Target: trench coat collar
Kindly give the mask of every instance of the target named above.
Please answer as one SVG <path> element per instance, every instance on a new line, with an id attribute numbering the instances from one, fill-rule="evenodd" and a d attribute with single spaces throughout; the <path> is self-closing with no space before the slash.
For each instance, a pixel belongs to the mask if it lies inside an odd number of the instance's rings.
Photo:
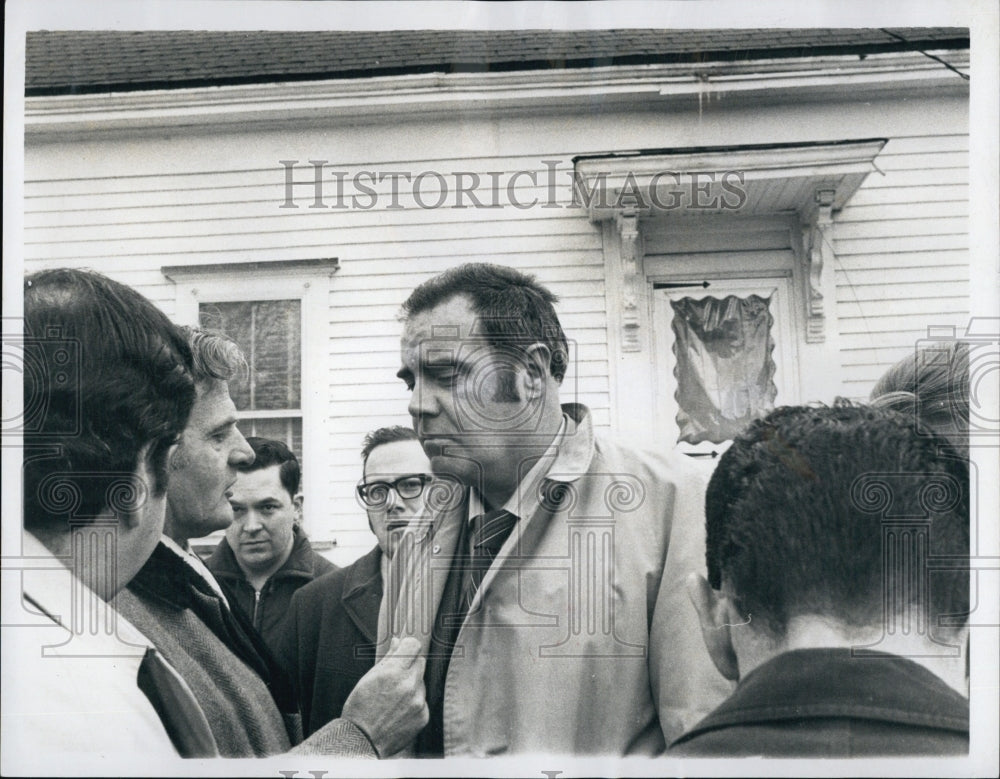
<path id="1" fill-rule="evenodd" d="M 430 625 L 439 606 L 446 576 L 441 575 L 445 566 L 453 560 L 462 524 L 468 517 L 469 488 L 443 482 L 432 482 L 422 516 L 413 521 L 401 537 L 399 548 L 391 560 L 379 617 L 379 636 L 418 634 L 426 651 L 431 636 L 420 626 Z M 589 410 L 581 404 L 564 404 L 562 409 L 568 420 L 564 436 L 554 461 L 544 477 L 546 482 L 570 484 L 587 473 L 595 453 L 595 439 Z M 483 580 L 470 609 L 471 614 L 508 558 L 521 549 L 521 540 L 528 528 L 534 528 L 549 520 L 556 509 L 555 501 L 539 501 L 531 515 L 522 516 L 505 542 Z M 378 654 L 379 660 L 389 642 L 380 640 Z M 428 613 L 412 613 L 408 603 Z M 558 490 L 547 493 L 554 498 L 558 496 Z"/>
<path id="2" fill-rule="evenodd" d="M 57 557 L 31 532 L 23 531 L 21 555 L 32 560 L 32 569 L 44 572 L 44 575 L 24 577 L 21 596 L 54 624 L 67 631 L 72 642 L 55 640 L 44 648 L 44 654 L 54 656 L 113 656 L 119 664 L 134 664 L 135 673 L 146 651 L 153 648 L 152 643 L 115 608 L 115 598 L 110 601 L 111 609 L 93 607 L 93 603 L 104 603 L 97 594 L 81 581 L 65 563 L 72 561 L 67 557 Z M 72 615 L 66 615 L 66 607 L 75 602 L 91 609 L 102 621 L 107 620 L 100 628 L 114 628 L 72 632 Z"/>
<path id="3" fill-rule="evenodd" d="M 564 433 L 555 453 L 555 458 L 546 473 L 531 484 L 520 486 L 522 512 L 518 521 L 500 549 L 477 590 L 469 610 L 470 615 L 477 611 L 483 597 L 508 560 L 524 556 L 522 542 L 529 530 L 533 531 L 547 523 L 559 508 L 567 490 L 572 491 L 570 485 L 582 477 L 589 469 L 595 453 L 595 441 L 591 419 L 587 408 L 581 404 L 566 404 L 562 407 L 566 424 Z"/>
<path id="4" fill-rule="evenodd" d="M 554 453 L 547 452 L 543 457 L 554 457 L 550 466 L 543 476 L 544 480 L 559 483 L 573 483 L 588 471 L 595 452 L 595 440 L 590 411 L 580 403 L 562 404 L 565 426 Z M 444 496 L 449 489 L 453 493 L 440 503 L 445 507 L 435 512 L 433 498 L 427 501 L 429 505 L 421 518 L 411 525 L 413 538 L 419 542 L 434 534 L 452 518 L 454 510 L 463 510 L 467 515 L 472 492 L 468 487 L 457 488 L 444 482 L 438 482 L 427 489 L 433 495 L 436 488 L 442 491 L 436 494 Z M 533 516 L 538 510 L 537 490 L 530 489 L 520 497 L 521 512 L 514 512 L 520 517 Z M 528 481 L 537 481 L 532 474 Z M 518 492 L 524 485 L 518 484 Z"/>

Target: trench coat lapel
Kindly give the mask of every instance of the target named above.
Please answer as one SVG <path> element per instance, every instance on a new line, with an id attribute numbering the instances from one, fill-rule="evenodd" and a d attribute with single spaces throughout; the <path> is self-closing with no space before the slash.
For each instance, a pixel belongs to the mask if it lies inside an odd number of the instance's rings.
<path id="1" fill-rule="evenodd" d="M 557 451 L 548 454 L 551 463 L 535 483 L 519 485 L 519 519 L 486 572 L 470 606 L 470 614 L 475 613 L 491 584 L 511 558 L 522 559 L 531 555 L 554 513 L 560 510 L 564 497 L 577 488 L 573 484 L 587 472 L 595 452 L 595 440 L 589 415 L 585 408 L 576 404 L 564 404 L 563 409 L 567 417 L 567 427 Z M 439 592 L 436 603 L 441 601 Z"/>
<path id="2" fill-rule="evenodd" d="M 466 521 L 468 509 L 468 489 L 462 489 L 448 506 L 436 512 L 428 509 L 422 517 L 412 522 L 401 536 L 399 546 L 388 567 L 388 579 L 379 613 L 377 659 L 381 659 L 387 651 L 390 637 L 414 636 L 420 641 L 422 653 L 428 650 L 435 616 L 441 600 L 451 561 L 455 553 L 462 522 Z"/>

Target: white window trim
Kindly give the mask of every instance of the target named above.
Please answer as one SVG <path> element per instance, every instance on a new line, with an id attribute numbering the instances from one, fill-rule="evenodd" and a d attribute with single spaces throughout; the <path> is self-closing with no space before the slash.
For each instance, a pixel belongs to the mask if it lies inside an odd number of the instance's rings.
<path id="1" fill-rule="evenodd" d="M 624 352 L 643 352 L 649 340 L 644 331 L 650 323 L 642 317 L 641 298 L 649 294 L 643 283 L 643 246 L 642 221 L 649 219 L 673 219 L 706 212 L 693 202 L 698 181 L 722 182 L 727 175 L 737 175 L 746 200 L 736 205 L 728 197 L 716 199 L 709 212 L 741 218 L 796 213 L 802 225 L 800 258 L 807 271 L 804 278 L 807 288 L 803 300 L 807 326 L 803 336 L 810 342 L 822 343 L 830 333 L 823 306 L 834 260 L 832 249 L 832 214 L 843 207 L 875 168 L 873 161 L 888 141 L 883 138 L 874 139 L 732 147 L 724 149 L 681 149 L 664 152 L 576 157 L 573 173 L 586 184 L 587 191 L 604 193 L 588 201 L 590 219 L 595 222 L 614 222 L 616 236 L 605 233 L 606 272 L 620 277 L 619 288 L 609 300 L 609 326 L 617 327 L 620 346 Z M 670 206 L 669 188 L 679 186 L 688 196 Z M 619 245 L 609 252 L 608 239 L 616 237 Z"/>
<path id="2" fill-rule="evenodd" d="M 302 462 L 303 482 L 307 489 L 306 516 L 315 515 L 331 504 L 328 461 L 327 430 L 329 374 L 328 321 L 331 278 L 339 267 L 337 259 L 304 260 L 162 267 L 163 276 L 176 284 L 176 321 L 180 325 L 198 326 L 199 302 L 231 302 L 261 300 L 297 299 L 301 300 L 301 372 Z M 240 418 L 254 416 L 299 416 L 291 410 L 265 413 L 241 412 Z"/>

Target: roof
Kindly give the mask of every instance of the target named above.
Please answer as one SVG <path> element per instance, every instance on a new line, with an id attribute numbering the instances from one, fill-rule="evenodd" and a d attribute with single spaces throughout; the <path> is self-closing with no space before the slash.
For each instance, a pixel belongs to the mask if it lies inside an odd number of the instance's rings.
<path id="1" fill-rule="evenodd" d="M 27 96 L 94 93 L 277 82 L 342 79 L 424 73 L 489 72 L 584 68 L 618 65 L 718 62 L 926 50 L 968 49 L 968 28 L 866 29 L 616 30 L 551 31 L 547 30 L 467 31 L 275 32 L 142 31 L 34 31 L 27 34 L 25 86 Z"/>

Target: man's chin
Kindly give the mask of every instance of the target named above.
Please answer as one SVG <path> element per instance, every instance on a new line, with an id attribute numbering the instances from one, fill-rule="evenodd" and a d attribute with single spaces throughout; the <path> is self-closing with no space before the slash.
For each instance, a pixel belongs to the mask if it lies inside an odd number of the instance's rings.
<path id="1" fill-rule="evenodd" d="M 437 455 L 430 458 L 431 472 L 435 477 L 456 480 L 468 486 L 476 486 L 481 480 L 481 469 L 479 464 L 467 458 L 444 455 Z"/>
<path id="2" fill-rule="evenodd" d="M 273 558 L 269 547 L 249 548 L 241 547 L 239 551 L 239 558 L 245 564 L 253 566 L 259 566 L 270 563 Z"/>

